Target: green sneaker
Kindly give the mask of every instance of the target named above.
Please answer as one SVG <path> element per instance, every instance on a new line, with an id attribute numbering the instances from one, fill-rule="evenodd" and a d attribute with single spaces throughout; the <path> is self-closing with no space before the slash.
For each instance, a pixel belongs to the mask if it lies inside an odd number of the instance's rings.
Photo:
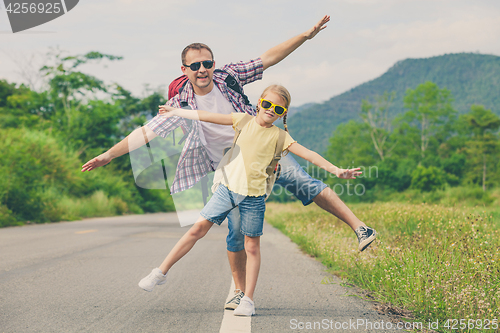
<path id="1" fill-rule="evenodd" d="M 377 234 L 375 230 L 373 228 L 362 226 L 355 230 L 358 239 L 359 245 L 358 249 L 361 251 L 365 250 L 375 239 Z"/>
<path id="2" fill-rule="evenodd" d="M 237 308 L 240 303 L 241 299 L 244 297 L 244 293 L 241 290 L 237 289 L 235 290 L 234 291 L 234 296 L 227 302 L 226 303 L 224 308 L 228 310 L 233 310 Z"/>

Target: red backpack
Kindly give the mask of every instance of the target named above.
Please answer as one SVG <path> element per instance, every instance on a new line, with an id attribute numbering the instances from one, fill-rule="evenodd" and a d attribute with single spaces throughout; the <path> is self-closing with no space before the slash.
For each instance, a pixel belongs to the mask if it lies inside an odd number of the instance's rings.
<path id="1" fill-rule="evenodd" d="M 168 89 L 168 97 L 169 101 L 171 99 L 181 91 L 188 80 L 188 78 L 186 75 L 182 75 L 170 82 Z"/>

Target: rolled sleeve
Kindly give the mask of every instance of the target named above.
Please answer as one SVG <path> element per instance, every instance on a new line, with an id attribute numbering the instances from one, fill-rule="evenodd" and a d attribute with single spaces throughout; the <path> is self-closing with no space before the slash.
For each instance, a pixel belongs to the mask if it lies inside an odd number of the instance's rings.
<path id="1" fill-rule="evenodd" d="M 226 65 L 221 69 L 227 72 L 238 78 L 242 86 L 255 81 L 262 79 L 264 69 L 263 64 L 261 58 L 256 59 L 247 62 L 243 62 L 231 63 Z"/>

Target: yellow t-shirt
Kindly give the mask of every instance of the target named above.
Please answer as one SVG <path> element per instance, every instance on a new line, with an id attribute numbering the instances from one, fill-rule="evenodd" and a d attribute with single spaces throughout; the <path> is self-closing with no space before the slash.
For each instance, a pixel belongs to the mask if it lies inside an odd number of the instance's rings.
<path id="1" fill-rule="evenodd" d="M 268 128 L 262 127 L 254 120 L 256 118 L 243 113 L 232 113 L 233 125 L 233 129 L 245 117 L 253 117 L 242 130 L 236 142 L 235 148 L 231 162 L 225 166 L 225 172 L 227 176 L 227 181 L 223 178 L 222 183 L 232 191 L 239 194 L 249 196 L 260 196 L 266 194 L 266 180 L 268 176 L 266 170 L 272 160 L 279 134 L 280 129 L 275 126 Z M 297 142 L 286 132 L 285 142 L 283 148 L 285 151 L 292 143 Z"/>

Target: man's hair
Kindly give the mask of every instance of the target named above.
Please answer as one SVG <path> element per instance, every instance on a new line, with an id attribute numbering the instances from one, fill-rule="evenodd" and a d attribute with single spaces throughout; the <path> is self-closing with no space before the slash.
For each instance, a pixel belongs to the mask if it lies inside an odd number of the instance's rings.
<path id="1" fill-rule="evenodd" d="M 191 49 L 199 50 L 204 49 L 208 50 L 210 53 L 213 61 L 213 53 L 211 49 L 205 44 L 201 43 L 193 43 L 185 47 L 181 54 L 181 60 L 183 65 L 185 65 L 186 57 L 187 52 Z"/>

